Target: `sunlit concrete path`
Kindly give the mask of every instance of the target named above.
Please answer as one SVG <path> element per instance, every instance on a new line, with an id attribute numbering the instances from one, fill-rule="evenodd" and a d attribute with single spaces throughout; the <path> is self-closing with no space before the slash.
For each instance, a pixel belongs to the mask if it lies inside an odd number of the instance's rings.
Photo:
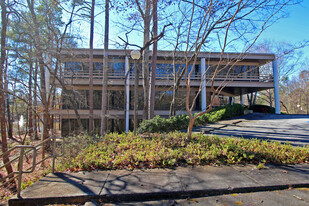
<path id="1" fill-rule="evenodd" d="M 290 143 L 296 146 L 305 146 L 309 145 L 309 115 L 286 115 L 264 114 L 257 113 L 255 114 L 246 115 L 236 119 L 225 121 L 221 121 L 217 123 L 207 125 L 203 127 L 199 127 L 195 128 L 194 132 L 202 132 L 208 134 L 212 134 L 222 136 L 229 136 L 249 138 L 253 138 L 278 141 L 286 143 Z"/>
<path id="2" fill-rule="evenodd" d="M 174 199 L 151 201 L 125 202 L 121 202 L 104 204 L 104 206 L 161 206 L 210 206 L 236 206 L 240 205 L 249 206 L 302 206 L 308 206 L 309 200 L 309 188 L 297 188 L 295 189 L 291 189 L 275 191 L 259 192 L 246 193 L 236 194 L 238 193 L 231 194 L 211 196 L 198 198 Z"/>

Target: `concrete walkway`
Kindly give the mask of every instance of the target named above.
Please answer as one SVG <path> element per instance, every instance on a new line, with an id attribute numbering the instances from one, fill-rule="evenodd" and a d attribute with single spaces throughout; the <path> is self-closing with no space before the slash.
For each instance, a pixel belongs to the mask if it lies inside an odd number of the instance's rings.
<path id="1" fill-rule="evenodd" d="M 243 193 L 284 189 L 292 187 L 309 187 L 309 164 L 303 164 L 301 165 L 279 166 L 268 165 L 266 169 L 259 170 L 253 165 L 244 166 L 240 165 L 215 167 L 211 166 L 187 167 L 178 167 L 174 169 L 163 169 L 141 170 L 128 171 L 126 170 L 98 171 L 71 173 L 61 173 L 51 174 L 43 178 L 26 189 L 22 191 L 21 198 L 11 198 L 8 205 L 25 205 L 62 204 L 83 204 L 88 201 L 95 200 L 102 203 L 123 201 L 128 202 L 167 199 L 179 199 L 210 196 L 216 195 L 236 193 Z"/>
<path id="2" fill-rule="evenodd" d="M 279 141 L 285 143 L 289 143 L 295 146 L 305 146 L 309 145 L 309 115 L 279 115 L 271 114 L 253 113 L 255 114 L 245 115 L 241 117 L 230 120 L 220 121 L 212 124 L 208 124 L 204 126 L 194 128 L 193 132 L 200 132 L 206 134 L 210 134 L 217 135 L 223 137 L 230 136 L 237 137 L 250 138 L 254 138 L 266 140 Z"/>

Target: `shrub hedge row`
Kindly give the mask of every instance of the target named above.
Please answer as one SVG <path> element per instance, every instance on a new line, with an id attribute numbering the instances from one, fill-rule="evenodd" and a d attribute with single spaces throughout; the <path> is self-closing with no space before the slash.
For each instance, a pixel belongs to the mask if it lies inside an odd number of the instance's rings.
<path id="1" fill-rule="evenodd" d="M 145 120 L 141 122 L 137 130 L 138 133 L 153 133 L 158 132 L 160 133 L 186 129 L 188 127 L 189 119 L 188 115 L 182 114 L 183 115 L 178 115 L 168 118 L 168 119 L 157 116 L 150 120 Z M 218 121 L 221 120 L 230 118 L 244 114 L 244 107 L 239 104 L 232 104 L 234 105 L 229 105 L 218 107 L 210 112 L 203 115 L 197 118 L 195 122 L 195 126 L 197 126 Z"/>
<path id="2" fill-rule="evenodd" d="M 250 109 L 254 110 L 253 111 L 253 112 L 264 113 L 272 113 L 274 114 L 275 113 L 275 109 L 276 108 L 265 105 L 252 105 Z"/>

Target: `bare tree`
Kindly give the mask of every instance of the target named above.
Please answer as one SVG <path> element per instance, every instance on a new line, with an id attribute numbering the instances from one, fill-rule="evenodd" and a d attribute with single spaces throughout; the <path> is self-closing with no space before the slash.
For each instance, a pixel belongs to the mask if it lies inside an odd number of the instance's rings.
<path id="1" fill-rule="evenodd" d="M 105 26 L 104 45 L 104 59 L 103 78 L 102 95 L 102 99 L 101 118 L 101 135 L 103 135 L 106 133 L 107 123 L 107 117 L 106 119 L 107 111 L 107 99 L 108 95 L 107 91 L 108 83 L 108 53 L 109 33 L 109 0 L 105 0 Z"/>
<path id="2" fill-rule="evenodd" d="M 291 4 L 298 3 L 297 1 L 284 0 L 275 2 L 271 1 L 257 1 L 241 0 L 224 2 L 209 0 L 202 2 L 184 0 L 191 13 L 188 19 L 190 23 L 188 28 L 187 37 L 187 45 L 184 53 L 185 59 L 185 74 L 187 91 L 186 100 L 186 109 L 190 120 L 189 122 L 187 138 L 191 139 L 193 125 L 196 119 L 200 116 L 212 110 L 214 104 L 215 96 L 220 94 L 224 88 L 228 83 L 227 79 L 235 64 L 241 60 L 256 41 L 262 32 L 274 22 L 282 17 L 282 12 L 285 7 Z M 219 60 L 217 64 L 212 67 L 210 71 L 212 76 L 206 79 L 206 73 L 202 74 L 201 83 L 198 90 L 194 96 L 190 97 L 192 89 L 191 84 L 191 78 L 194 72 L 195 65 L 197 64 L 198 56 L 202 48 L 207 47 L 209 40 L 216 37 L 220 51 Z M 197 99 L 201 91 L 206 80 L 210 87 L 211 95 L 211 99 L 207 107 L 199 113 L 192 114 Z M 231 59 L 225 57 L 225 51 L 235 42 L 241 43 L 242 49 L 241 54 Z M 219 86 L 214 87 L 215 77 L 223 71 L 227 74 Z M 190 45 L 191 33 L 195 33 L 194 43 Z"/>
<path id="3" fill-rule="evenodd" d="M 150 80 L 150 87 L 149 98 L 148 107 L 149 105 L 148 114 L 148 119 L 152 119 L 154 115 L 154 111 L 155 93 L 155 82 L 156 76 L 157 58 L 157 41 L 154 41 L 152 55 L 151 73 Z M 152 2 L 153 12 L 153 28 L 152 30 L 153 36 L 157 36 L 158 27 L 157 8 L 157 0 L 153 0 Z"/>
<path id="4" fill-rule="evenodd" d="M 41 37 L 40 32 L 39 23 L 37 19 L 37 15 L 35 11 L 34 4 L 35 4 L 34 0 L 27 0 L 27 5 L 29 9 L 30 13 L 33 23 L 32 25 L 34 29 L 34 44 L 36 48 L 36 56 L 38 59 L 40 74 L 40 84 L 41 100 L 43 107 L 43 116 L 42 120 L 43 128 L 43 140 L 44 140 L 48 137 L 48 133 L 49 105 L 47 90 L 46 85 L 44 61 L 42 44 L 41 41 Z M 45 157 L 45 145 L 43 145 L 42 152 L 42 159 L 46 158 Z"/>
<path id="5" fill-rule="evenodd" d="M 144 3 L 144 10 L 142 7 L 141 3 L 137 0 L 135 0 L 135 3 L 141 16 L 143 20 L 143 45 L 144 49 L 142 55 L 142 66 L 143 86 L 144 96 L 143 115 L 143 119 L 147 119 L 148 117 L 148 112 L 149 106 L 148 108 L 149 102 L 149 59 L 150 55 L 149 50 L 149 46 L 145 47 L 146 43 L 149 42 L 150 36 L 150 28 L 152 16 L 151 6 L 151 2 L 147 0 Z"/>
<path id="6" fill-rule="evenodd" d="M 94 14 L 95 4 L 95 0 L 92 0 L 91 6 L 90 23 L 90 40 L 89 45 L 90 49 L 89 62 L 89 133 L 92 134 L 93 130 L 93 47 L 94 29 Z"/>
<path id="7" fill-rule="evenodd" d="M 185 36 L 188 31 L 189 23 L 186 17 L 190 15 L 185 7 L 181 9 L 182 5 L 180 0 L 176 6 L 176 12 L 172 12 L 172 14 L 165 21 L 172 23 L 172 29 L 168 30 L 166 35 L 164 39 L 173 49 L 172 53 L 173 81 L 172 91 L 173 91 L 172 95 L 172 99 L 170 105 L 169 117 L 176 115 L 176 109 L 178 92 L 181 80 L 183 79 L 185 73 L 185 69 L 182 65 L 182 57 L 180 56 L 181 52 L 180 52 L 187 43 Z M 193 35 L 191 39 L 195 39 Z M 180 13 L 179 15 L 179 11 L 181 11 Z"/>
<path id="8" fill-rule="evenodd" d="M 135 73 L 134 92 L 134 132 L 135 134 L 137 129 L 138 115 L 137 111 L 138 109 L 138 99 L 139 73 L 139 65 L 141 60 L 140 59 L 136 62 L 135 63 Z M 152 36 L 152 38 L 142 47 L 138 45 L 129 43 L 129 39 L 127 35 L 125 41 L 123 38 L 119 37 L 119 39 L 123 41 L 125 44 L 125 48 L 127 48 L 127 46 L 130 46 L 139 48 L 140 53 L 144 53 L 142 52 L 156 41 L 158 41 L 163 38 L 163 37 L 165 33 L 165 29 L 170 26 L 172 25 L 171 24 L 165 25 L 164 26 L 160 34 L 156 36 Z M 126 75 L 126 79 L 128 74 L 128 72 Z"/>
<path id="9" fill-rule="evenodd" d="M 66 10 L 64 12 L 70 12 L 68 16 L 68 23 L 64 25 L 64 19 L 61 19 L 60 9 L 63 2 L 54 1 L 40 2 L 28 0 L 26 4 L 18 4 L 17 18 L 12 19 L 11 25 L 10 48 L 10 65 L 14 73 L 22 73 L 25 75 L 20 77 L 18 84 L 23 86 L 28 93 L 29 99 L 25 102 L 29 109 L 28 112 L 27 124 L 30 129 L 33 121 L 35 138 L 37 135 L 38 122 L 43 120 L 43 127 L 45 127 L 43 138 L 46 138 L 47 130 L 53 127 L 49 110 L 54 105 L 53 101 L 56 93 L 55 83 L 56 79 L 61 80 L 57 77 L 60 63 L 60 52 L 63 46 L 67 46 L 69 41 L 73 45 L 72 37 L 68 34 L 68 28 L 72 21 L 73 12 L 75 7 L 75 3 L 71 5 L 72 11 Z M 52 73 L 50 77 L 45 76 L 46 73 Z M 29 80 L 26 86 L 25 80 Z M 56 61 L 52 58 L 51 55 L 55 57 Z M 14 78 L 9 73 L 10 78 Z M 39 110 L 43 107 L 43 112 Z M 38 115 L 43 113 L 43 117 Z M 34 120 L 30 120 L 32 115 Z"/>
<path id="10" fill-rule="evenodd" d="M 262 53 L 274 53 L 276 56 L 277 65 L 279 70 L 279 78 L 280 82 L 284 81 L 290 75 L 294 74 L 299 71 L 304 63 L 302 54 L 299 50 L 307 46 L 308 46 L 308 41 L 301 42 L 297 44 L 289 44 L 285 42 L 266 41 L 262 43 L 253 46 L 251 51 Z M 259 92 L 258 96 L 254 95 L 257 97 L 257 101 L 262 103 L 265 102 L 272 107 L 274 100 L 274 93 L 273 89 L 269 89 Z M 272 66 L 270 63 L 260 67 L 260 74 L 264 76 L 272 74 Z M 284 105 L 284 102 L 281 103 Z"/>
<path id="11" fill-rule="evenodd" d="M 158 5 L 157 0 L 146 1 L 146 0 L 141 1 L 137 0 L 129 0 L 124 3 L 117 6 L 118 10 L 125 13 L 128 21 L 124 22 L 123 19 L 121 22 L 117 22 L 118 26 L 122 29 L 127 37 L 129 34 L 136 35 L 136 33 L 142 33 L 143 37 L 143 42 L 142 46 L 138 45 L 139 48 L 144 48 L 142 51 L 142 58 L 141 62 L 142 66 L 143 86 L 143 97 L 144 101 L 143 108 L 143 119 L 147 119 L 153 115 L 154 106 L 154 102 L 155 72 L 153 68 L 154 63 L 152 63 L 151 70 L 152 71 L 151 76 L 152 79 L 150 80 L 149 64 L 150 60 L 150 48 L 152 39 L 156 39 L 156 36 L 161 36 L 156 34 L 157 26 L 161 31 L 167 25 L 171 25 L 170 22 L 164 22 L 162 25 L 158 24 L 159 20 L 166 17 L 162 14 L 165 12 L 166 8 L 175 3 L 172 1 L 167 1 L 163 0 Z M 153 53 L 155 56 L 156 45 L 153 45 Z M 159 15 L 161 14 L 160 18 L 153 17 L 155 15 Z M 153 26 L 153 32 L 151 32 L 151 23 Z M 156 58 L 153 57 L 152 60 L 156 62 Z M 129 7 L 131 9 L 126 9 Z"/>

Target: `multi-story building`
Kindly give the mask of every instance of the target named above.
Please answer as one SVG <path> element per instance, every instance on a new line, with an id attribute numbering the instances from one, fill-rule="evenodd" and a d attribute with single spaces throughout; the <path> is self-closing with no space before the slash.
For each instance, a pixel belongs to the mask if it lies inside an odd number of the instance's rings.
<path id="1" fill-rule="evenodd" d="M 261 75 L 260 67 L 269 63 L 274 62 L 275 58 L 274 54 L 254 54 L 224 53 L 222 57 L 220 53 L 204 52 L 200 52 L 198 56 L 196 64 L 193 69 L 193 74 L 191 78 L 191 95 L 194 96 L 200 88 L 201 82 L 205 84 L 196 102 L 195 111 L 199 111 L 205 108 L 210 100 L 211 93 L 210 88 L 213 71 L 219 63 L 222 70 L 215 77 L 213 82 L 215 87 L 219 86 L 225 81 L 221 94 L 216 97 L 215 106 L 222 105 L 230 103 L 232 97 L 239 96 L 242 102 L 245 94 L 271 88 L 275 88 L 276 98 L 276 112 L 280 113 L 278 90 L 278 72 L 273 63 L 273 72 L 266 75 Z M 111 131 L 124 131 L 128 124 L 132 130 L 133 113 L 134 67 L 134 60 L 131 60 L 129 51 L 119 50 L 109 50 L 108 93 L 108 129 Z M 78 112 L 84 125 L 87 126 L 89 121 L 89 107 L 88 103 L 89 89 L 89 49 L 75 49 L 62 52 L 62 63 L 63 67 L 59 75 L 62 82 L 66 85 L 67 89 L 74 89 Z M 170 51 L 158 51 L 157 62 L 155 88 L 155 108 L 154 115 L 159 115 L 165 117 L 169 116 L 169 109 L 172 96 L 172 89 L 174 82 L 173 67 L 177 70 L 182 69 L 185 63 L 184 56 L 184 52 L 179 52 L 175 55 Z M 103 72 L 103 60 L 104 50 L 98 49 L 94 49 L 94 56 L 93 78 L 94 92 L 94 127 L 98 132 L 100 127 L 100 115 L 102 94 Z M 72 105 L 68 99 L 67 95 L 63 92 L 62 97 L 61 108 L 51 112 L 57 115 L 61 118 L 63 136 L 76 128 L 76 117 Z M 177 95 L 176 106 L 176 114 L 186 113 L 185 106 L 186 86 L 184 78 L 182 77 Z M 139 80 L 139 107 L 138 116 L 142 116 L 143 95 L 142 82 L 142 76 L 140 73 Z M 130 91 L 129 96 L 129 102 L 125 98 L 125 92 L 126 88 Z M 129 72 L 128 80 L 126 80 L 126 72 Z M 61 87 L 59 81 L 55 86 Z M 129 107 L 129 111 L 125 110 Z"/>

